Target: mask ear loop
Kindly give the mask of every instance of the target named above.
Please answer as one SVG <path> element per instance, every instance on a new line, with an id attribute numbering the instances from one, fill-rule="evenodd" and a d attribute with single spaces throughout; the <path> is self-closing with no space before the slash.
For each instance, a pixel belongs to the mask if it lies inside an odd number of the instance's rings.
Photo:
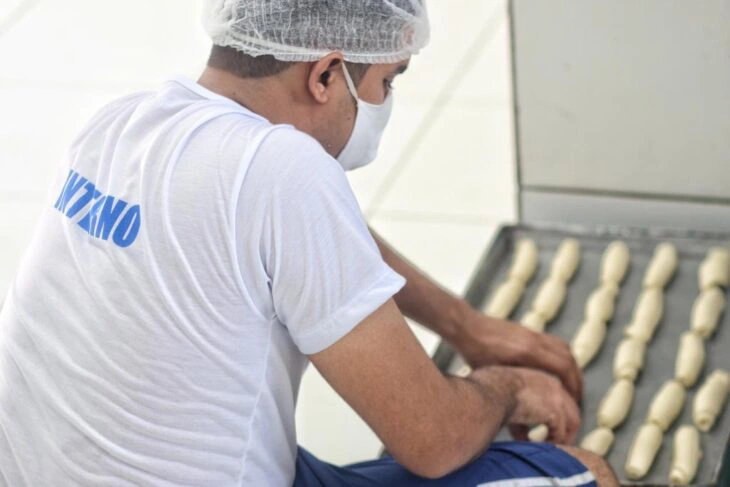
<path id="1" fill-rule="evenodd" d="M 355 85 L 351 77 L 344 61 L 342 63 L 343 71 L 347 85 L 352 95 L 357 102 L 359 99 Z"/>

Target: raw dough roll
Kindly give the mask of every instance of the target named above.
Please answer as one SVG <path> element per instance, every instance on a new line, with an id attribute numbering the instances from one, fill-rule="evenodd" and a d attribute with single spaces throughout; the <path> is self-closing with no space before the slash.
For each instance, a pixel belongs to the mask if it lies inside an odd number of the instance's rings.
<path id="1" fill-rule="evenodd" d="M 674 438 L 674 443 L 671 467 L 670 466 L 669 482 L 673 485 L 688 485 L 694 478 L 697 472 L 700 461 L 703 455 L 701 448 L 699 432 L 693 427 L 689 425 L 683 425 L 677 429 Z"/>
<path id="2" fill-rule="evenodd" d="M 600 283 L 600 288 L 605 290 L 611 294 L 614 298 L 614 299 L 618 296 L 619 290 L 619 286 L 617 283 L 609 281 L 605 281 Z"/>
<path id="3" fill-rule="evenodd" d="M 615 297 L 612 291 L 607 288 L 601 287 L 594 291 L 593 291 L 586 302 L 585 311 L 585 318 L 588 320 L 599 320 L 607 323 L 613 315 L 615 307 Z"/>
<path id="4" fill-rule="evenodd" d="M 530 430 L 528 433 L 528 437 L 529 441 L 534 442 L 545 442 L 549 435 L 549 428 L 545 425 L 538 425 Z"/>
<path id="5" fill-rule="evenodd" d="M 538 312 L 531 311 L 524 315 L 520 321 L 523 326 L 531 330 L 536 332 L 541 333 L 545 330 L 546 324 L 545 320 Z"/>
<path id="6" fill-rule="evenodd" d="M 651 341 L 657 326 L 661 319 L 663 314 L 663 293 L 661 289 L 655 288 L 650 288 L 642 291 L 635 306 L 632 322 L 625 330 L 625 335 L 647 342 Z"/>
<path id="7" fill-rule="evenodd" d="M 533 310 L 538 313 L 548 322 L 554 318 L 560 309 L 565 299 L 567 290 L 564 282 L 558 279 L 551 277 L 542 284 L 533 302 Z"/>
<path id="8" fill-rule="evenodd" d="M 509 278 L 519 280 L 526 284 L 531 280 L 538 266 L 538 248 L 534 241 L 529 239 L 524 239 L 517 242 L 513 259 L 509 274 Z"/>
<path id="9" fill-rule="evenodd" d="M 712 335 L 718 324 L 726 305 L 726 300 L 724 292 L 719 287 L 712 287 L 701 292 L 693 304 L 691 315 L 691 329 L 703 338 L 707 339 Z"/>
<path id="10" fill-rule="evenodd" d="M 709 250 L 707 255 L 701 265 L 698 273 L 698 277 L 700 289 L 705 290 L 715 286 L 720 286 L 727 287 L 730 283 L 730 250 L 724 248 L 716 247 Z"/>
<path id="11" fill-rule="evenodd" d="M 596 320 L 586 320 L 579 328 L 570 344 L 571 351 L 578 365 L 582 370 L 595 356 L 602 346 L 606 333 L 606 326 L 604 322 Z"/>
<path id="12" fill-rule="evenodd" d="M 677 266 L 678 258 L 677 248 L 673 244 L 667 243 L 661 243 L 656 247 L 651 261 L 646 271 L 643 283 L 644 288 L 664 288 L 674 274 Z"/>
<path id="13" fill-rule="evenodd" d="M 666 431 L 676 419 L 679 415 L 684 405 L 686 397 L 686 392 L 683 386 L 677 381 L 671 380 L 666 382 L 655 395 L 650 405 L 646 421 L 648 423 L 653 423 L 660 427 L 662 431 Z"/>
<path id="14" fill-rule="evenodd" d="M 577 268 L 580 258 L 580 244 L 578 240 L 574 239 L 565 239 L 560 245 L 553 259 L 550 276 L 561 280 L 566 283 L 571 280 Z"/>
<path id="15" fill-rule="evenodd" d="M 614 433 L 610 428 L 598 427 L 585 436 L 580 445 L 581 448 L 603 457 L 607 454 L 611 447 L 614 440 Z"/>
<path id="16" fill-rule="evenodd" d="M 645 358 L 646 346 L 643 341 L 633 338 L 625 338 L 618 346 L 614 358 L 613 366 L 614 378 L 617 380 L 622 379 L 626 379 L 631 381 L 635 381 L 639 371 L 643 368 Z"/>
<path id="17" fill-rule="evenodd" d="M 696 426 L 703 432 L 708 432 L 712 427 L 725 405 L 730 389 L 730 376 L 725 370 L 715 370 L 707 379 L 697 392 L 694 398 L 693 409 L 693 420 Z"/>
<path id="18" fill-rule="evenodd" d="M 705 357 L 704 341 L 696 334 L 692 332 L 687 332 L 682 335 L 676 360 L 675 367 L 675 378 L 686 388 L 690 388 L 695 384 L 704 365 Z"/>
<path id="19" fill-rule="evenodd" d="M 464 365 L 459 369 L 458 369 L 454 375 L 464 378 L 470 375 L 472 371 L 471 367 L 468 365 Z"/>
<path id="20" fill-rule="evenodd" d="M 605 249 L 601 262 L 600 281 L 603 282 L 621 283 L 625 276 L 629 266 L 630 260 L 630 255 L 628 247 L 623 241 L 614 241 Z"/>
<path id="21" fill-rule="evenodd" d="M 614 429 L 624 421 L 630 410 L 633 400 L 635 387 L 632 381 L 622 379 L 615 382 L 607 392 L 600 404 L 597 413 L 598 422 L 599 426 Z"/>
<path id="22" fill-rule="evenodd" d="M 521 281 L 514 279 L 509 279 L 498 287 L 496 291 L 493 295 L 486 309 L 486 314 L 498 318 L 504 319 L 508 318 L 518 303 L 524 290 L 524 285 Z"/>
<path id="23" fill-rule="evenodd" d="M 655 459 L 662 442 L 663 436 L 662 430 L 657 425 L 649 423 L 641 426 L 630 448 L 627 460 L 625 466 L 625 470 L 629 479 L 636 480 L 643 478 L 648 472 Z"/>

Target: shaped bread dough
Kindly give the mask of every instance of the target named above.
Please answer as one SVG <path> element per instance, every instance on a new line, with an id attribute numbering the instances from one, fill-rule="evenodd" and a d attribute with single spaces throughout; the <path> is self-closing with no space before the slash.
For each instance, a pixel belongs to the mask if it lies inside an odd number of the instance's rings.
<path id="1" fill-rule="evenodd" d="M 582 370 L 595 356 L 600 349 L 606 336 L 606 326 L 604 322 L 596 320 L 586 320 L 579 328 L 570 344 L 571 351 L 578 365 Z"/>
<path id="2" fill-rule="evenodd" d="M 648 343 L 652 338 L 657 326 L 661 319 L 663 314 L 663 293 L 661 289 L 655 288 L 650 288 L 642 291 L 635 306 L 633 315 L 632 322 L 625 330 L 625 334 L 630 337 L 639 339 Z"/>
<path id="3" fill-rule="evenodd" d="M 631 381 L 635 381 L 639 371 L 643 368 L 645 358 L 646 346 L 643 341 L 633 338 L 624 338 L 617 348 L 614 358 L 613 366 L 614 378 L 617 380 L 622 379 L 626 379 Z"/>
<path id="4" fill-rule="evenodd" d="M 605 250 L 601 260 L 600 282 L 609 282 L 618 284 L 622 282 L 627 272 L 630 261 L 630 255 L 628 247 L 623 241 L 613 241 Z"/>
<path id="5" fill-rule="evenodd" d="M 545 425 L 538 425 L 530 430 L 528 433 L 528 437 L 529 441 L 534 442 L 545 442 L 549 435 L 549 428 Z"/>
<path id="6" fill-rule="evenodd" d="M 617 296 L 619 292 L 619 286 L 617 283 L 609 281 L 605 281 L 600 283 L 600 288 L 605 290 L 605 291 L 610 293 L 614 298 L 614 300 Z"/>
<path id="7" fill-rule="evenodd" d="M 614 434 L 611 429 L 603 427 L 598 427 L 585 436 L 580 445 L 581 448 L 603 457 L 607 454 L 611 447 L 614 440 Z"/>
<path id="8" fill-rule="evenodd" d="M 533 302 L 532 310 L 539 314 L 548 322 L 554 318 L 560 309 L 565 299 L 567 290 L 564 282 L 552 277 L 543 283 L 539 289 Z"/>
<path id="9" fill-rule="evenodd" d="M 524 290 L 524 285 L 521 281 L 514 279 L 509 279 L 499 286 L 491 298 L 486 310 L 486 314 L 498 318 L 504 319 L 508 318 L 518 303 Z"/>
<path id="10" fill-rule="evenodd" d="M 529 239 L 522 239 L 516 245 L 513 260 L 508 276 L 512 279 L 516 279 L 521 281 L 526 284 L 531 280 L 538 266 L 538 248 L 534 241 Z"/>
<path id="11" fill-rule="evenodd" d="M 720 286 L 727 287 L 730 283 L 730 249 L 716 247 L 709 250 L 699 269 L 698 278 L 700 289 L 705 290 L 715 286 Z"/>
<path id="12" fill-rule="evenodd" d="M 599 320 L 604 322 L 608 322 L 614 314 L 615 304 L 615 296 L 609 288 L 600 287 L 591 293 L 586 302 L 585 311 L 585 318 L 588 320 Z"/>
<path id="13" fill-rule="evenodd" d="M 615 382 L 607 392 L 601 402 L 597 411 L 598 425 L 604 427 L 614 429 L 624 421 L 630 410 L 633 400 L 635 387 L 633 382 L 622 379 Z"/>
<path id="14" fill-rule="evenodd" d="M 687 332 L 682 335 L 675 364 L 675 379 L 681 383 L 686 388 L 692 387 L 696 382 L 704 365 L 705 357 L 704 341 L 696 334 L 692 332 Z"/>
<path id="15" fill-rule="evenodd" d="M 676 419 L 679 415 L 684 405 L 686 397 L 686 392 L 683 386 L 677 381 L 671 380 L 664 383 L 655 395 L 650 405 L 646 421 L 648 423 L 653 423 L 660 427 L 662 431 L 666 431 Z"/>
<path id="16" fill-rule="evenodd" d="M 655 459 L 662 442 L 663 436 L 662 430 L 656 424 L 650 423 L 641 426 L 630 448 L 625 467 L 626 473 L 629 479 L 636 480 L 643 478 L 648 472 Z"/>
<path id="17" fill-rule="evenodd" d="M 580 251 L 581 247 L 579 241 L 575 239 L 565 239 L 560 245 L 553 259 L 550 274 L 551 278 L 561 279 L 565 284 L 571 280 L 577 268 L 580 258 Z"/>
<path id="18" fill-rule="evenodd" d="M 730 390 L 730 374 L 723 370 L 715 370 L 707 379 L 694 396 L 693 411 L 693 420 L 696 426 L 703 432 L 707 432 L 711 429 L 720 413 L 724 407 Z"/>
<path id="19" fill-rule="evenodd" d="M 541 333 L 545 330 L 546 324 L 545 320 L 538 312 L 531 311 L 524 315 L 520 321 L 523 326 L 531 330 L 536 332 Z"/>
<path id="20" fill-rule="evenodd" d="M 700 461 L 703 455 L 700 444 L 700 436 L 698 431 L 693 427 L 689 425 L 684 425 L 678 428 L 674 436 L 674 443 L 671 467 L 670 466 L 669 482 L 673 485 L 687 485 L 691 483 L 697 472 Z"/>
<path id="21" fill-rule="evenodd" d="M 678 255 L 676 247 L 672 244 L 668 243 L 661 243 L 656 247 L 652 258 L 644 276 L 643 287 L 648 288 L 657 288 L 661 289 L 665 287 L 674 274 L 677 267 L 678 259 Z"/>
<path id="22" fill-rule="evenodd" d="M 726 305 L 726 300 L 724 292 L 719 287 L 712 287 L 701 292 L 693 304 L 691 315 L 691 329 L 703 338 L 707 339 L 712 335 L 718 324 Z"/>
<path id="23" fill-rule="evenodd" d="M 468 365 L 464 365 L 456 371 L 454 375 L 462 378 L 466 377 L 470 375 L 472 371 L 471 367 Z"/>

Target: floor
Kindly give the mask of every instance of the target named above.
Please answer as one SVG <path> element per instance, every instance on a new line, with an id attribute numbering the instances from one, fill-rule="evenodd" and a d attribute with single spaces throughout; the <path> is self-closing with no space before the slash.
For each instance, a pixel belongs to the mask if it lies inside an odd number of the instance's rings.
<path id="1" fill-rule="evenodd" d="M 351 173 L 351 182 L 370 225 L 402 253 L 451 292 L 462 293 L 478 260 L 498 225 L 515 219 L 515 182 L 508 32 L 505 0 L 430 0 L 428 4 L 432 25 L 432 41 L 422 54 L 414 58 L 408 73 L 396 83 L 394 114 L 376 163 Z M 127 0 L 123 2 L 100 2 L 96 0 L 0 0 L 0 165 L 5 176 L 0 179 L 0 295 L 4 294 L 34 227 L 53 168 L 80 125 L 106 102 L 125 93 L 154 87 L 163 80 L 178 73 L 194 77 L 203 67 L 209 45 L 199 23 L 202 0 Z M 334 393 L 312 366 L 303 379 L 297 414 L 298 442 L 327 461 L 342 464 L 375 457 L 382 445 L 365 423 Z M 412 325 L 427 352 L 434 351 L 438 338 L 417 324 Z"/>

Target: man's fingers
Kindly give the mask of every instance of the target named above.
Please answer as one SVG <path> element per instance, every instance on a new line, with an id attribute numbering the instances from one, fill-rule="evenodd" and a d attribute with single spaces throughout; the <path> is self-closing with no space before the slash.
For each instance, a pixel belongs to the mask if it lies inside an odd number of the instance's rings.
<path id="1" fill-rule="evenodd" d="M 568 346 L 564 341 L 552 336 L 544 335 L 545 340 L 542 343 L 542 356 L 546 359 L 545 369 L 559 377 L 564 386 L 577 402 L 582 401 L 583 385 L 582 374 Z"/>
<path id="2" fill-rule="evenodd" d="M 557 444 L 564 444 L 566 436 L 566 426 L 565 419 L 561 411 L 557 411 L 550 415 L 546 423 L 545 423 L 549 431 L 548 441 Z"/>
<path id="3" fill-rule="evenodd" d="M 520 441 L 528 441 L 528 433 L 529 431 L 527 426 L 519 424 L 508 424 L 508 429 L 511 435 L 515 440 Z"/>
<path id="4" fill-rule="evenodd" d="M 580 372 L 567 343 L 559 338 L 545 333 L 538 334 L 539 345 L 542 353 L 536 359 L 544 359 L 543 369 L 553 374 L 558 376 L 565 387 L 578 401 L 582 394 L 582 384 Z"/>
<path id="5" fill-rule="evenodd" d="M 581 423 L 580 411 L 576 403 L 569 397 L 565 397 L 564 404 L 565 402 L 566 426 L 566 444 L 571 445 L 575 444 Z"/>
<path id="6" fill-rule="evenodd" d="M 544 342 L 538 357 L 535 357 L 542 369 L 551 373 L 557 376 L 563 384 L 567 391 L 579 402 L 582 397 L 582 376 L 579 369 L 572 356 L 563 354 L 557 351 L 548 344 Z"/>

